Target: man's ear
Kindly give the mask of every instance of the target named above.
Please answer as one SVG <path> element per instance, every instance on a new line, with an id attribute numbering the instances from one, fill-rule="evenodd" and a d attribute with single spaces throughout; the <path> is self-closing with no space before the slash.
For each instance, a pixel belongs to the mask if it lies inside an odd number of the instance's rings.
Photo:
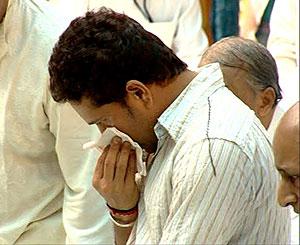
<path id="1" fill-rule="evenodd" d="M 259 93 L 256 108 L 257 108 L 257 112 L 260 117 L 264 117 L 267 116 L 274 111 L 274 107 L 276 98 L 276 95 L 274 90 L 272 87 L 268 87 Z"/>
<path id="2" fill-rule="evenodd" d="M 264 90 L 258 93 L 257 96 L 258 96 L 255 101 L 256 105 L 255 104 L 256 109 L 255 111 L 257 116 L 260 120 L 265 128 L 268 129 L 273 117 L 275 109 L 275 102 L 276 96 L 275 91 L 273 88 L 269 87 Z"/>
<path id="3" fill-rule="evenodd" d="M 129 80 L 126 85 L 126 90 L 127 96 L 126 94 L 127 100 L 128 100 L 140 103 L 144 104 L 144 106 L 148 107 L 152 105 L 153 103 L 153 99 L 151 91 L 146 85 L 137 80 Z M 130 101 L 126 102 L 128 103 Z"/>

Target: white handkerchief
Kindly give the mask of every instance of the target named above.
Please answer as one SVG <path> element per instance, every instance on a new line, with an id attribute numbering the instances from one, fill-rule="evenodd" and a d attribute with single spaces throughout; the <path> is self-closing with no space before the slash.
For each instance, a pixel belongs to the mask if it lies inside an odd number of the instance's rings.
<path id="1" fill-rule="evenodd" d="M 143 160 L 143 153 L 142 148 L 127 135 L 124 133 L 118 130 L 114 127 L 108 127 L 99 138 L 97 141 L 94 141 L 88 142 L 83 145 L 83 149 L 87 149 L 95 147 L 95 148 L 101 152 L 103 151 L 106 146 L 110 144 L 111 141 L 114 136 L 119 136 L 123 141 L 127 141 L 132 145 L 132 149 L 135 149 L 136 152 L 137 168 L 138 173 L 136 175 L 136 181 L 139 181 L 141 178 L 141 176 L 146 176 L 147 172 L 146 171 L 146 164 Z"/>

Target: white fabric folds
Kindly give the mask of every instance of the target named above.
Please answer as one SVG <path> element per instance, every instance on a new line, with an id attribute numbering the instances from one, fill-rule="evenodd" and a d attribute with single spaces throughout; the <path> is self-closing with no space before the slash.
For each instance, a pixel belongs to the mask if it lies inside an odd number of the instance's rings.
<path id="1" fill-rule="evenodd" d="M 137 166 L 137 172 L 135 178 L 138 183 L 139 181 L 142 177 L 147 175 L 146 164 L 143 160 L 143 152 L 142 148 L 127 135 L 114 127 L 108 127 L 99 138 L 97 141 L 92 141 L 88 142 L 83 145 L 83 149 L 86 149 L 95 148 L 100 152 L 102 152 L 106 146 L 110 144 L 111 141 L 114 136 L 118 136 L 124 141 L 128 141 L 132 146 L 132 150 L 133 148 L 136 152 Z"/>

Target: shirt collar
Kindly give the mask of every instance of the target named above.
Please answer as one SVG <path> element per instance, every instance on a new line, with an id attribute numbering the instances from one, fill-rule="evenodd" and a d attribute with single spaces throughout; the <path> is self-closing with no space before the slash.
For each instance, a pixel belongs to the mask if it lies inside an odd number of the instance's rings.
<path id="1" fill-rule="evenodd" d="M 223 80 L 223 76 L 219 64 L 215 63 L 204 66 L 198 70 L 199 73 L 181 93 L 175 100 L 162 114 L 158 119 L 158 121 L 155 126 L 154 130 L 159 140 L 167 134 L 171 136 L 175 142 L 179 139 L 184 132 L 187 125 L 191 121 L 194 114 L 197 113 L 201 113 L 201 107 L 207 103 L 208 97 L 212 94 L 219 88 L 225 86 Z"/>

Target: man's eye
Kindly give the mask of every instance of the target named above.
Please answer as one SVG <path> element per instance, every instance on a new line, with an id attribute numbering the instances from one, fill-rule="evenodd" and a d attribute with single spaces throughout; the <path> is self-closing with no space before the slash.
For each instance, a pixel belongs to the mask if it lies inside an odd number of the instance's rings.
<path id="1" fill-rule="evenodd" d="M 97 122 L 96 125 L 98 126 L 102 126 L 100 127 L 104 126 L 102 122 Z"/>
<path id="2" fill-rule="evenodd" d="M 297 183 L 299 186 L 299 179 L 300 177 L 298 176 L 290 176 L 290 179 L 292 183 Z"/>
<path id="3" fill-rule="evenodd" d="M 99 122 L 96 124 L 103 132 L 106 128 L 110 127 L 114 127 L 114 125 L 110 122 Z"/>
<path id="4" fill-rule="evenodd" d="M 111 118 L 106 118 L 108 119 L 104 119 L 101 121 L 102 125 L 108 126 L 109 127 L 113 126 L 113 124 Z"/>

